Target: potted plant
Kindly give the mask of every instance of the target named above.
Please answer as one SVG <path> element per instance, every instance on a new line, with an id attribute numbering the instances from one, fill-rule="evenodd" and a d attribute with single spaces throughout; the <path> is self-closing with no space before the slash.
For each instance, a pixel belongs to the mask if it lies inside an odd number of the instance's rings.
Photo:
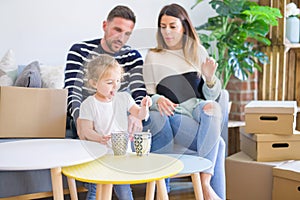
<path id="1" fill-rule="evenodd" d="M 212 44 L 216 44 L 216 50 L 213 56 L 218 63 L 218 66 L 216 74 L 223 81 L 223 87 L 225 89 L 232 74 L 240 80 L 247 80 L 249 74 L 253 74 L 255 69 L 261 71 L 260 64 L 268 63 L 268 56 L 259 50 L 259 44 L 270 45 L 271 41 L 266 37 L 270 30 L 270 26 L 278 26 L 278 18 L 282 17 L 279 9 L 266 6 L 261 6 L 256 3 L 249 0 L 211 0 L 209 3 L 218 15 L 214 17 L 209 18 L 205 24 L 195 27 L 199 34 L 200 39 L 205 47 L 209 48 Z M 199 4 L 202 0 L 198 0 L 192 8 Z M 203 30 L 211 32 L 208 34 L 202 33 Z"/>

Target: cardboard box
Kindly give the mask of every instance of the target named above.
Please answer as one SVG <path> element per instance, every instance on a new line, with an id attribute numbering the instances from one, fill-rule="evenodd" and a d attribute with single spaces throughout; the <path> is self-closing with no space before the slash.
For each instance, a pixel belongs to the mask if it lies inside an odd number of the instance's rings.
<path id="1" fill-rule="evenodd" d="M 67 91 L 63 89 L 34 88 L 33 88 L 2 86 L 0 89 L 0 138 L 65 138 L 66 122 L 67 98 Z"/>
<path id="2" fill-rule="evenodd" d="M 275 134 L 289 135 L 293 134 L 296 127 L 297 104 L 296 101 L 252 101 L 245 106 L 245 120 L 246 124 L 245 129 L 246 133 L 266 134 L 270 133 Z"/>
<path id="3" fill-rule="evenodd" d="M 225 164 L 226 174 L 226 191 L 228 200 L 272 200 L 272 182 L 273 184 L 272 168 L 275 166 L 279 166 L 285 162 L 260 162 L 254 161 L 248 156 L 243 152 L 239 152 L 226 158 Z"/>
<path id="4" fill-rule="evenodd" d="M 255 160 L 260 161 L 272 161 L 289 160 L 300 159 L 300 138 L 299 131 L 295 131 L 295 134 L 291 135 L 286 135 L 264 134 L 249 134 L 244 132 L 243 128 L 240 129 L 241 150 L 247 154 Z"/>
<path id="5" fill-rule="evenodd" d="M 300 161 L 293 161 L 284 164 L 280 166 L 273 168 L 273 200 L 280 200 L 284 199 L 293 200 L 299 200 L 300 198 Z"/>

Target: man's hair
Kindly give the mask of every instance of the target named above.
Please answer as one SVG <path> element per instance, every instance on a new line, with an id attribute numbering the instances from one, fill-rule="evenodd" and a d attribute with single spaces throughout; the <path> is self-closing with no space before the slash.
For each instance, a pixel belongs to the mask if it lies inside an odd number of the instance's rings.
<path id="1" fill-rule="evenodd" d="M 131 9 L 125 6 L 120 5 L 118 6 L 117 6 L 110 11 L 107 17 L 107 21 L 110 21 L 114 19 L 112 18 L 118 17 L 125 18 L 123 19 L 131 20 L 135 25 L 136 20 L 136 16 L 135 15 Z"/>

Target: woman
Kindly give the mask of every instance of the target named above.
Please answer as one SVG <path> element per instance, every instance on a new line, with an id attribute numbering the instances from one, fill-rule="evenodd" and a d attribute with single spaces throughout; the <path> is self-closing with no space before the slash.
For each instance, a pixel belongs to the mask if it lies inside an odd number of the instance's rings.
<path id="1" fill-rule="evenodd" d="M 151 122 L 144 126 L 144 130 L 150 129 L 151 133 L 153 134 L 152 151 L 160 153 L 172 152 L 174 142 L 197 152 L 199 156 L 204 157 L 212 161 L 213 167 L 200 174 L 203 189 L 204 199 L 225 199 L 225 174 L 224 169 L 225 147 L 224 142 L 221 138 L 221 124 L 222 118 L 219 104 L 215 100 L 219 97 L 221 90 L 221 84 L 219 79 L 215 75 L 217 65 L 213 59 L 208 57 L 208 53 L 200 43 L 198 36 L 185 9 L 175 3 L 162 8 L 158 18 L 157 47 L 149 51 L 146 57 L 143 74 L 146 85 L 147 91 L 152 97 L 153 104 L 151 108 L 150 116 Z"/>

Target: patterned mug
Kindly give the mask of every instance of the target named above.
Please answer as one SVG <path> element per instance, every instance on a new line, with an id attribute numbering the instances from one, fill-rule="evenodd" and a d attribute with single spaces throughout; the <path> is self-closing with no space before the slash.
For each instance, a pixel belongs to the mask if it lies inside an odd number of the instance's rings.
<path id="1" fill-rule="evenodd" d="M 129 136 L 128 132 L 124 131 L 116 131 L 111 133 L 111 137 L 112 149 L 114 153 L 114 155 L 125 155 L 127 151 L 128 146 Z"/>
<path id="2" fill-rule="evenodd" d="M 148 155 L 150 151 L 151 147 L 151 133 L 149 132 L 136 132 L 138 133 L 134 133 L 134 146 L 137 157 L 138 156 Z"/>

